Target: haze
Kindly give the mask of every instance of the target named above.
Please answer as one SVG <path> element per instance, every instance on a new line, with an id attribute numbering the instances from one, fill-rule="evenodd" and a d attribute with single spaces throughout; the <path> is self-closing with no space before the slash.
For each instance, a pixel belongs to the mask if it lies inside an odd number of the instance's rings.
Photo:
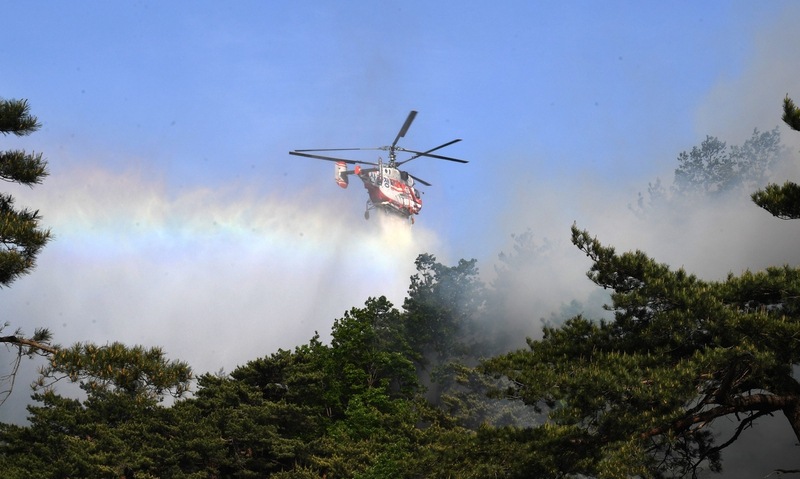
<path id="1" fill-rule="evenodd" d="M 249 360 L 304 343 L 318 330 L 325 340 L 334 319 L 371 296 L 385 295 L 400 307 L 418 254 L 428 251 L 447 264 L 474 257 L 490 283 L 499 252 L 511 250 L 512 235 L 530 230 L 543 249 L 541 257 L 510 294 L 521 310 L 529 309 L 528 335 L 538 336 L 541 320 L 571 301 L 596 297 L 596 289 L 584 276 L 589 261 L 568 242 L 573 222 L 620 250 L 642 249 L 658 260 L 711 279 L 773 264 L 797 264 L 799 223 L 776 220 L 745 199 L 641 219 L 628 208 L 656 177 L 669 184 L 678 154 L 712 135 L 738 146 L 754 131 L 779 126 L 781 101 L 786 93 L 800 98 L 800 65 L 795 60 L 795 22 L 800 10 L 795 2 L 684 2 L 645 6 L 624 2 L 507 2 L 502 3 L 402 2 L 327 4 L 320 2 L 176 2 L 166 6 L 156 2 L 6 5 L 0 96 L 26 99 L 45 127 L 28 138 L 2 138 L 4 146 L 45 152 L 52 175 L 34 189 L 6 186 L 20 205 L 40 210 L 55 235 L 33 273 L 0 292 L 5 318 L 16 328 L 50 327 L 58 343 L 119 341 L 162 346 L 171 357 L 188 361 L 197 372 L 229 370 Z M 342 191 L 334 183 L 331 163 L 288 156 L 296 148 L 372 147 L 390 144 L 410 109 L 420 112 L 401 145 L 422 151 L 457 137 L 464 140 L 441 153 L 471 161 L 467 166 L 418 158 L 407 169 L 433 184 L 424 188 L 424 206 L 415 226 L 362 219 L 366 193 L 357 183 Z M 754 441 L 776 441 L 775 456 L 754 460 L 730 452 L 725 467 L 746 477 L 764 476 L 776 467 L 798 467 L 790 430 L 777 426 L 751 435 Z M 782 138 L 795 158 L 774 180 L 800 179 L 800 136 L 781 126 Z M 0 414 L 5 421 L 19 419 L 28 392 L 24 379 Z M 36 365 L 26 364 L 28 378 Z"/>

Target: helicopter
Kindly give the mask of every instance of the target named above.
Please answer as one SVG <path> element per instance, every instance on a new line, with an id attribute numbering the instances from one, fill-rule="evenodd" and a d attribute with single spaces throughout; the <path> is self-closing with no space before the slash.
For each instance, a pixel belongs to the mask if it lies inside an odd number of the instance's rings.
<path id="1" fill-rule="evenodd" d="M 425 151 L 411 150 L 398 146 L 399 140 L 404 137 L 418 113 L 412 109 L 391 145 L 371 148 L 350 148 L 304 149 L 290 151 L 288 154 L 316 159 L 335 162 L 334 179 L 341 188 L 348 188 L 349 176 L 354 175 L 361 179 L 369 197 L 366 202 L 365 219 L 369 219 L 371 210 L 378 210 L 407 219 L 413 224 L 415 215 L 419 214 L 422 207 L 421 193 L 415 186 L 416 182 L 431 187 L 428 182 L 398 168 L 402 165 L 419 157 L 426 157 L 460 163 L 469 163 L 465 160 L 437 155 L 432 153 L 462 140 L 456 139 Z M 350 151 L 360 151 L 363 150 L 375 150 L 388 151 L 388 163 L 379 156 L 377 162 L 372 162 L 339 158 L 317 154 L 317 152 Z M 412 155 L 398 162 L 397 152 Z M 352 169 L 348 169 L 348 165 L 355 165 Z"/>

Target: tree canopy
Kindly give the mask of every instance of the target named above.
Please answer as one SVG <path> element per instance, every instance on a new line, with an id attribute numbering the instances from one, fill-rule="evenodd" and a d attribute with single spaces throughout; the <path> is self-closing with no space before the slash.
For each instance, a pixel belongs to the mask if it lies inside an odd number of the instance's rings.
<path id="1" fill-rule="evenodd" d="M 777 167 L 787 158 L 786 149 L 782 144 L 780 132 L 777 127 L 767 131 L 760 131 L 754 128 L 752 135 L 740 145 L 729 145 L 715 136 L 708 136 L 698 145 L 679 153 L 672 183 L 666 184 L 659 178 L 649 184 L 647 197 L 640 193 L 637 207 L 633 210 L 641 215 L 655 206 L 675 207 L 686 202 L 694 203 L 699 200 L 708 203 L 724 198 L 731 194 L 751 194 L 753 190 L 762 186 Z"/>
<path id="2" fill-rule="evenodd" d="M 782 185 L 770 184 L 752 194 L 752 198 L 755 203 L 766 210 L 774 216 L 783 219 L 800 219 L 800 186 L 793 182 L 787 181 Z M 796 131 L 800 131 L 800 110 L 787 95 L 784 100 L 782 119 L 789 127 Z"/>
<path id="3" fill-rule="evenodd" d="M 34 388 L 27 424 L 0 424 L 0 467 L 4 477 L 245 478 L 309 479 L 366 478 L 695 477 L 703 470 L 722 472 L 726 450 L 766 416 L 783 416 L 800 442 L 800 383 L 795 375 L 800 362 L 800 268 L 784 265 L 708 281 L 658 262 L 640 250 L 620 253 L 573 224 L 571 243 L 591 260 L 589 279 L 611 293 L 607 314 L 595 320 L 585 312 L 544 327 L 542 340 L 527 339 L 528 348 L 512 351 L 500 347 L 508 315 L 520 315 L 519 308 L 508 308 L 505 289 L 520 286 L 519 266 L 533 264 L 538 250 L 529 231 L 515 238 L 514 252 L 503 255 L 492 288 L 482 283 L 475 259 L 444 265 L 429 253 L 420 254 L 401 309 L 383 296 L 371 297 L 333 321 L 328 345 L 315 333 L 307 343 L 248 361 L 229 373 L 195 375 L 187 363 L 171 359 L 158 347 L 79 343 L 67 348 L 51 344 L 48 331 L 0 338 L 22 356 L 40 354 L 46 359 Z M 725 189 L 759 179 L 780 149 L 777 132 L 756 133 L 741 147 L 729 148 L 711 136 L 698 148 L 679 156 L 682 186 L 710 197 Z M 784 106 L 788 125 L 800 114 L 788 97 Z M 719 436 L 719 422 L 735 425 L 727 436 Z M 63 387 L 64 383 L 78 384 L 80 392 Z M 15 125 L 32 124 L 22 114 Z M 546 312 L 528 311 L 531 319 Z"/>
<path id="4" fill-rule="evenodd" d="M 35 266 L 37 256 L 51 238 L 51 231 L 40 225 L 41 217 L 38 210 L 20 209 L 16 207 L 14 197 L 7 193 L 0 193 L 0 267 L 0 288 L 7 287 L 21 276 L 30 273 Z M 41 153 L 30 153 L 20 149 L 0 151 L 0 180 L 30 186 L 40 184 L 47 175 L 47 164 Z M 6 386 L 4 391 L 0 392 L 0 405 L 7 398 L 13 387 L 21 359 L 25 356 L 47 355 L 55 351 L 50 344 L 51 332 L 44 328 L 37 328 L 32 336 L 26 337 L 21 329 L 16 329 L 13 335 L 0 336 L 0 342 L 13 346 L 16 353 L 11 372 L 0 379 Z M 31 114 L 28 102 L 24 100 L 9 100 L 0 98 L 0 132 L 4 135 L 26 136 L 38 130 L 41 125 L 36 117 Z M 0 327 L 0 332 L 12 325 L 12 320 L 19 322 L 21 318 L 4 318 L 5 322 Z"/>
<path id="5" fill-rule="evenodd" d="M 800 269 L 784 267 L 729 277 L 723 282 L 705 282 L 680 269 L 673 270 L 639 251 L 620 254 L 573 226 L 572 242 L 594 262 L 589 277 L 597 284 L 612 291 L 613 320 L 596 322 L 579 315 L 559 328 L 546 328 L 542 341 L 529 341 L 530 349 L 493 358 L 486 363 L 484 370 L 508 376 L 515 385 L 507 392 L 548 413 L 553 434 L 552 442 L 580 445 L 583 452 L 563 472 L 603 477 L 656 477 L 667 473 L 688 474 L 705 462 L 712 471 L 721 469 L 720 453 L 760 416 L 783 412 L 800 440 L 800 387 L 792 371 L 800 362 L 800 322 L 797 299 L 800 295 Z M 731 438 L 717 444 L 709 428 L 722 418 L 739 424 Z"/>
<path id="6" fill-rule="evenodd" d="M 37 211 L 14 208 L 14 198 L 8 194 L 0 194 L 0 242 L 4 246 L 0 251 L 0 286 L 7 286 L 20 276 L 29 272 L 35 265 L 36 256 L 50 238 L 50 231 L 39 226 L 41 218 Z M 0 180 L 31 186 L 40 183 L 47 174 L 46 163 L 41 153 L 28 153 L 23 150 L 10 150 L 0 152 Z M 8 100 L 0 99 L 0 134 L 7 135 L 26 136 L 38 130 L 40 126 L 38 119 L 30 114 L 28 102 L 24 100 Z"/>
<path id="7" fill-rule="evenodd" d="M 800 362 L 800 268 L 785 266 L 728 276 L 724 281 L 703 281 L 681 269 L 674 270 L 639 251 L 620 254 L 573 225 L 571 241 L 593 261 L 588 278 L 611 292 L 612 320 L 592 320 L 580 314 L 560 327 L 546 327 L 542 341 L 529 340 L 529 348 L 490 359 L 483 366 L 485 372 L 508 377 L 513 384 L 504 392 L 547 414 L 548 441 L 567 452 L 579 447 L 581 452 L 565 453 L 558 472 L 596 477 L 664 477 L 694 475 L 703 468 L 719 472 L 722 468 L 722 451 L 733 443 L 762 416 L 782 414 L 800 441 L 800 384 L 795 374 Z M 676 171 L 677 188 L 700 187 L 709 194 L 726 189 L 728 174 L 747 170 L 733 167 L 723 143 L 709 136 L 701 147 L 680 155 L 681 166 Z M 752 196 L 757 203 L 778 217 L 794 217 L 793 187 L 770 186 Z M 752 146 L 739 149 L 772 152 L 777 131 L 766 137 L 754 134 Z M 729 437 L 717 440 L 713 427 L 722 420 L 737 425 Z M 787 96 L 784 105 L 784 121 L 793 126 L 799 112 Z"/>

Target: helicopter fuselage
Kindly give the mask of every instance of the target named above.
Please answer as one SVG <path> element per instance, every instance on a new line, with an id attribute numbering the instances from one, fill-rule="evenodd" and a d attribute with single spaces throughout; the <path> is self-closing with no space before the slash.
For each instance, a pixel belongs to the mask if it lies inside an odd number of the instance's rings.
<path id="1" fill-rule="evenodd" d="M 290 151 L 289 154 L 315 159 L 335 162 L 335 172 L 334 179 L 340 187 L 347 189 L 350 175 L 356 175 L 363 183 L 369 195 L 364 216 L 368 219 L 370 210 L 377 209 L 414 221 L 413 217 L 419 213 L 422 207 L 421 193 L 414 187 L 416 181 L 428 187 L 432 184 L 397 168 L 405 163 L 418 158 L 424 157 L 460 163 L 468 163 L 464 160 L 432 153 L 462 140 L 455 139 L 425 151 L 415 151 L 398 146 L 398 141 L 405 136 L 418 112 L 412 110 L 391 145 L 373 148 L 343 148 L 305 149 Z M 320 152 L 351 151 L 357 150 L 375 150 L 388 151 L 388 160 L 385 164 L 380 157 L 377 163 L 369 161 L 348 159 L 320 154 Z M 412 156 L 404 159 L 397 159 L 398 152 Z M 354 170 L 348 170 L 347 165 L 355 165 Z M 360 165 L 370 165 L 364 169 Z"/>
<path id="2" fill-rule="evenodd" d="M 368 192 L 369 200 L 373 208 L 378 208 L 391 213 L 396 213 L 406 218 L 419 213 L 422 207 L 422 202 L 419 191 L 414 186 L 414 180 L 406 173 L 395 168 L 384 166 L 377 171 L 370 171 L 358 175 Z"/>
<path id="3" fill-rule="evenodd" d="M 368 218 L 369 210 L 376 209 L 395 214 L 408 218 L 419 213 L 422 207 L 421 193 L 414 186 L 414 179 L 407 173 L 379 162 L 377 168 L 370 168 L 362 169 L 357 165 L 353 173 L 361 179 L 369 197 L 365 214 Z M 346 167 L 344 163 L 337 163 L 335 173 L 335 179 L 338 185 L 345 189 L 348 185 Z"/>

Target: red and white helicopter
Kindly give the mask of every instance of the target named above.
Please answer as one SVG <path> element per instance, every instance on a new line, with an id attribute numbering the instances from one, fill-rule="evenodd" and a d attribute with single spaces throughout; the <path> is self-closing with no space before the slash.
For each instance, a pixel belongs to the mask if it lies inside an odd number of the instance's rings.
<path id="1" fill-rule="evenodd" d="M 365 219 L 369 219 L 369 210 L 377 209 L 409 219 L 413 223 L 413 216 L 418 214 L 422 206 L 421 194 L 415 187 L 415 181 L 427 186 L 431 184 L 398 168 L 402 165 L 421 156 L 461 163 L 469 163 L 465 160 L 432 154 L 435 151 L 461 141 L 461 139 L 456 139 L 423 152 L 406 149 L 396 145 L 400 138 L 404 137 L 417 114 L 417 111 L 411 111 L 392 144 L 388 146 L 369 148 L 306 149 L 290 151 L 288 154 L 335 162 L 335 181 L 341 188 L 347 188 L 349 175 L 353 174 L 361 179 L 369 195 L 366 205 Z M 353 151 L 359 150 L 379 150 L 388 151 L 388 163 L 384 163 L 380 156 L 377 163 L 364 161 L 337 158 L 310 153 L 310 152 Z M 397 152 L 407 153 L 413 155 L 408 158 L 398 161 Z M 348 164 L 356 166 L 351 170 L 346 169 Z M 359 165 L 371 165 L 364 169 Z"/>

